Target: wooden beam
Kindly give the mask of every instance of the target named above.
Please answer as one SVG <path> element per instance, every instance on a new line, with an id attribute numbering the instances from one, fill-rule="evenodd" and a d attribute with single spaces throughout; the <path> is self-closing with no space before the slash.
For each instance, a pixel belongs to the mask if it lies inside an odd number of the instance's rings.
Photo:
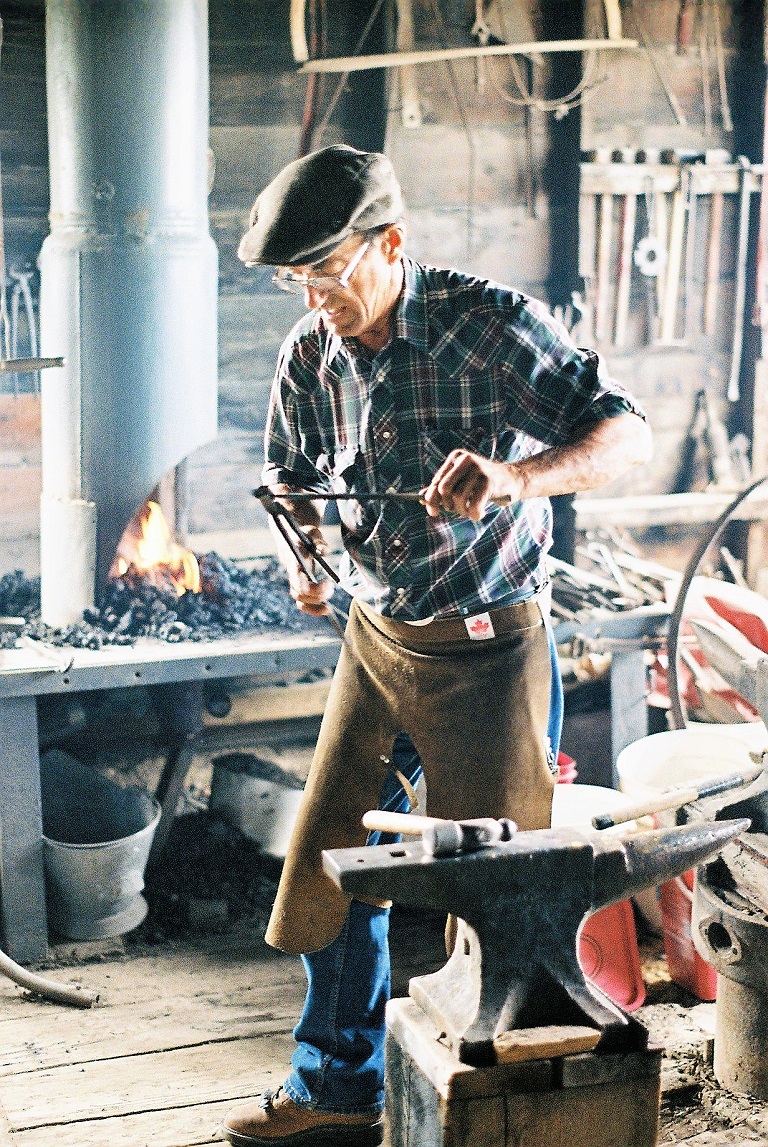
<path id="1" fill-rule="evenodd" d="M 739 492 L 733 491 L 631 496 L 615 498 L 575 498 L 576 529 L 584 529 L 612 523 L 624 526 L 645 528 L 660 525 L 683 525 L 693 527 L 715 522 Z M 737 507 L 732 519 L 744 521 L 760 521 L 768 519 L 768 494 L 757 492 Z"/>
<path id="2" fill-rule="evenodd" d="M 448 60 L 472 59 L 491 56 L 528 55 L 538 53 L 578 52 L 600 50 L 630 49 L 638 47 L 637 40 L 576 39 L 560 41 L 535 41 L 517 44 L 498 44 L 484 46 L 420 50 L 345 57 L 312 59 L 305 62 L 298 70 L 303 73 L 340 73 L 381 68 L 402 67 Z"/>

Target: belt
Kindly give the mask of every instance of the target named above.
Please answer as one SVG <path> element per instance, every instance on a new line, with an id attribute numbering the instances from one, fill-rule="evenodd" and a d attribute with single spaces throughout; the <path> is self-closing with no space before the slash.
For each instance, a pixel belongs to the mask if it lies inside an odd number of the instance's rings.
<path id="1" fill-rule="evenodd" d="M 543 625 L 542 611 L 548 591 L 547 586 L 536 594 L 521 601 L 465 617 L 435 618 L 425 624 L 416 626 L 377 614 L 366 603 L 355 599 L 353 604 L 373 626 L 386 636 L 411 649 L 463 642 L 481 645 L 482 641 Z M 482 632 L 485 625 L 490 624 L 492 637 L 479 638 L 471 634 L 469 627 L 474 624 Z"/>

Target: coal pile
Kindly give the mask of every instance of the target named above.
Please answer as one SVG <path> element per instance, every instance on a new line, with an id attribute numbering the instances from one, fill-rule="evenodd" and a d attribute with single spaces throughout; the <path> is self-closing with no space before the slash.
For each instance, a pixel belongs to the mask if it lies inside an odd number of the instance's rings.
<path id="1" fill-rule="evenodd" d="M 151 945 L 204 932 L 225 933 L 241 922 L 263 936 L 275 897 L 282 864 L 261 852 L 257 844 L 248 840 L 213 814 L 201 811 L 180 816 L 175 819 L 163 852 L 156 866 L 147 873 L 145 889 L 149 907 L 147 919 L 127 937 L 130 945 Z"/>
<path id="2" fill-rule="evenodd" d="M 109 645 L 131 645 L 138 637 L 150 637 L 168 642 L 202 641 L 277 628 L 295 631 L 317 628 L 317 621 L 299 612 L 289 595 L 286 575 L 276 558 L 265 559 L 249 570 L 213 552 L 198 557 L 201 579 L 200 593 L 184 592 L 179 598 L 171 581 L 151 580 L 130 573 L 110 582 L 97 608 L 87 611 L 82 624 L 59 630 L 43 624 L 40 619 L 40 579 L 26 577 L 19 571 L 0 577 L 0 617 L 23 619 L 23 625 L 0 628 L 0 648 L 12 648 L 21 634 L 58 646 L 98 649 Z"/>

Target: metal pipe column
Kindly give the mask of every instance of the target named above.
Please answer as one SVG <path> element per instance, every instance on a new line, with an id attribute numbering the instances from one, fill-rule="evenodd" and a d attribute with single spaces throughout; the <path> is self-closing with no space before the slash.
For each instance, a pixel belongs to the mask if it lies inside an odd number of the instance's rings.
<path id="1" fill-rule="evenodd" d="M 208 230 L 207 195 L 208 143 L 208 28 L 206 0 L 48 0 L 46 10 L 47 92 L 51 190 L 50 231 L 41 251 L 41 354 L 65 355 L 64 369 L 42 371 L 43 443 L 43 492 L 41 502 L 41 564 L 44 620 L 59 626 L 76 621 L 104 583 L 118 540 L 127 522 L 166 472 L 216 433 L 217 377 L 217 251 Z"/>

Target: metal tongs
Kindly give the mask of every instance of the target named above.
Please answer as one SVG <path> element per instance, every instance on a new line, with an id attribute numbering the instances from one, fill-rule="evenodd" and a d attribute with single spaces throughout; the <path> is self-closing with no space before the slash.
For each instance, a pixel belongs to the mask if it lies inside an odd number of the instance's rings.
<path id="1" fill-rule="evenodd" d="M 298 542 L 304 547 L 312 562 L 316 562 L 338 586 L 341 581 L 339 575 L 325 559 L 314 541 L 292 512 L 275 497 L 266 486 L 260 486 L 252 491 L 272 520 L 310 582 L 314 584 L 318 582 L 316 571 L 308 561 Z M 329 602 L 326 602 L 329 620 L 341 637 L 342 641 L 346 643 L 343 627 L 339 619 L 339 614 L 346 619 L 345 615 Z M 323 497 L 320 495 L 312 495 L 306 494 L 305 499 Z M 291 494 L 284 497 L 295 497 Z"/>

